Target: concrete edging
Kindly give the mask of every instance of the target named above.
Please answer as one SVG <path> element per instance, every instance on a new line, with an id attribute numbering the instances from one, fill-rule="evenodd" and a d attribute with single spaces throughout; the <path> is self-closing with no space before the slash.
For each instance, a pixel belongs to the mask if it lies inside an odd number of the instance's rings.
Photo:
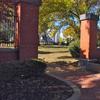
<path id="1" fill-rule="evenodd" d="M 80 90 L 76 85 L 69 81 L 63 79 L 55 75 L 48 73 L 47 72 L 48 75 L 53 77 L 57 79 L 67 83 L 67 84 L 71 86 L 74 92 L 72 96 L 66 100 L 79 100 L 80 99 L 81 91 Z"/>

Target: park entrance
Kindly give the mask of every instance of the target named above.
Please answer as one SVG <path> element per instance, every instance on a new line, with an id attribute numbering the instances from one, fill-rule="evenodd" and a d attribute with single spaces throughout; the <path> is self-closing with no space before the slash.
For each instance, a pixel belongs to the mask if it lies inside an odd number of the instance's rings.
<path id="1" fill-rule="evenodd" d="M 39 11 L 39 7 L 41 3 L 41 0 L 0 0 L 0 6 L 1 4 L 0 13 L 0 62 L 10 61 L 15 60 L 25 60 L 34 58 L 38 58 L 38 44 L 39 39 L 38 32 L 38 27 Z M 80 16 L 81 20 L 81 43 L 80 41 L 81 49 L 81 57 L 84 58 L 89 59 L 98 57 L 100 55 L 100 51 L 99 48 L 98 50 L 96 45 L 97 37 L 96 32 L 97 34 L 97 23 L 98 17 L 92 14 L 84 14 Z"/>

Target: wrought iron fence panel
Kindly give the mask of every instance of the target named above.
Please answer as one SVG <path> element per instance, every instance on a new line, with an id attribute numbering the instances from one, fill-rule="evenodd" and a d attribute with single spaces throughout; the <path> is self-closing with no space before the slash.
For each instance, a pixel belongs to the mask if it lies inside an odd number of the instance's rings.
<path id="1" fill-rule="evenodd" d="M 4 2 L 0 2 L 0 48 L 3 47 L 3 48 L 6 47 L 13 47 L 14 46 L 15 32 L 15 13 L 13 5 L 9 4 L 5 4 Z"/>

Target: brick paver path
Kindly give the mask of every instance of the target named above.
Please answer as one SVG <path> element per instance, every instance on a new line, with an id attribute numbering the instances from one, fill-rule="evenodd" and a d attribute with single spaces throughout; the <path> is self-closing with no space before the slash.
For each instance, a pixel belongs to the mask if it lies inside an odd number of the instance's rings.
<path id="1" fill-rule="evenodd" d="M 79 72 L 71 72 L 73 73 L 69 72 L 63 72 L 57 73 L 59 72 L 55 73 L 54 74 L 66 80 L 69 80 L 76 84 L 80 87 L 81 91 L 81 96 L 80 100 L 100 100 L 100 73 L 96 74 L 91 73 L 87 72 L 81 72 L 77 71 Z"/>

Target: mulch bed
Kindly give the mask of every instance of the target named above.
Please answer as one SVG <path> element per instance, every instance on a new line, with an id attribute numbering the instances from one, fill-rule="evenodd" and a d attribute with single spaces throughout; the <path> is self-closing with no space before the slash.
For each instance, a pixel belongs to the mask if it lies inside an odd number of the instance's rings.
<path id="1" fill-rule="evenodd" d="M 0 100 L 65 100 L 70 97 L 71 97 L 73 93 L 73 89 L 68 85 L 66 83 L 56 79 L 52 77 L 45 74 L 46 75 L 44 75 L 40 77 L 34 78 L 36 77 L 20 78 L 22 77 L 18 78 L 14 78 L 13 80 L 5 81 L 0 81 Z"/>

